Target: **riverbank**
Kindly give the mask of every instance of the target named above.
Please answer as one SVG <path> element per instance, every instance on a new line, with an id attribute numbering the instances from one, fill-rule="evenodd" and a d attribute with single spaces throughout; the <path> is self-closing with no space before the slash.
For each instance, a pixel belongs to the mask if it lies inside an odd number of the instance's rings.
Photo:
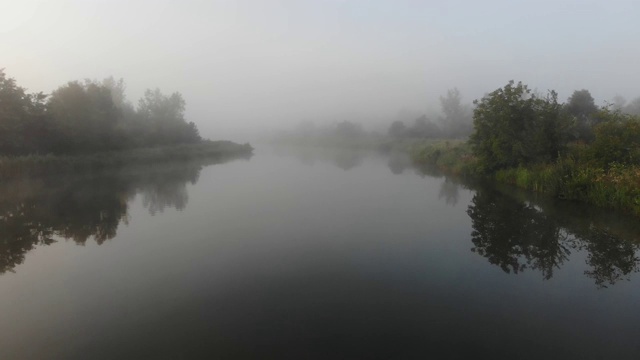
<path id="1" fill-rule="evenodd" d="M 535 192 L 544 193 L 565 200 L 579 201 L 602 207 L 622 210 L 640 217 L 640 167 L 631 165 L 610 164 L 606 167 L 594 163 L 585 158 L 583 149 L 576 147 L 571 149 L 554 163 L 544 164 L 536 164 L 525 167 L 509 168 L 486 174 L 481 173 L 478 169 L 477 159 L 473 155 L 470 145 L 466 142 L 443 141 L 435 143 L 419 144 L 410 151 L 412 160 L 418 164 L 433 166 L 446 173 L 458 176 L 484 178 Z"/>
<path id="2" fill-rule="evenodd" d="M 246 157 L 251 156 L 253 149 L 250 144 L 239 144 L 229 141 L 217 141 L 206 140 L 193 144 L 183 144 L 177 145 L 104 152 L 82 155 L 34 155 L 11 157 L 4 156 L 0 158 L 0 180 L 19 175 L 45 175 L 70 171 L 97 170 L 128 165 L 178 161 L 186 161 L 203 158 L 214 158 L 222 160 L 238 157 Z"/>

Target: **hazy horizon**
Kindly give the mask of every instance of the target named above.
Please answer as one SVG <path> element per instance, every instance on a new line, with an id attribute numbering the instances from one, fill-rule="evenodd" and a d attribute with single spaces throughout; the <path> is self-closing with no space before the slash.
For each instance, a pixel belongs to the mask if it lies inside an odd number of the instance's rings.
<path id="1" fill-rule="evenodd" d="M 456 86 L 468 103 L 514 79 L 540 91 L 556 90 L 564 101 L 574 90 L 588 89 L 599 105 L 619 94 L 630 100 L 640 95 L 633 75 L 640 60 L 640 49 L 633 46 L 640 33 L 640 3 L 633 1 L 531 1 L 526 3 L 507 1 L 360 1 L 356 0 L 294 1 L 107 1 L 23 0 L 19 2 L 2 0 L 0 19 L 0 68 L 30 91 L 50 92 L 68 81 L 112 77 L 125 79 L 129 98 L 135 105 L 145 89 L 158 87 L 167 93 L 179 91 L 187 102 L 186 118 L 196 123 L 204 137 L 235 139 L 245 132 L 290 127 L 301 121 L 329 122 L 345 120 L 358 121 L 369 127 L 391 121 L 400 110 L 420 112 L 437 109 L 439 96 Z"/>

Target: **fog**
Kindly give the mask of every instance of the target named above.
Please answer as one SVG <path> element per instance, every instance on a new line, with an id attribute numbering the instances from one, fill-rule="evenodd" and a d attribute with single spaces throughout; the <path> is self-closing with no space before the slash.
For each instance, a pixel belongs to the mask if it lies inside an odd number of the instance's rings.
<path id="1" fill-rule="evenodd" d="M 294 125 L 302 121 L 331 122 L 350 120 L 369 126 L 388 125 L 400 111 L 422 113 L 437 110 L 439 96 L 456 86 L 467 103 L 515 79 L 543 92 L 554 88 L 564 101 L 575 89 L 589 89 L 599 106 L 619 94 L 630 100 L 638 96 L 637 76 L 640 3 L 634 0 L 606 1 L 422 1 L 408 0 L 386 1 L 343 0 L 287 1 L 160 1 L 1 0 L 0 5 L 0 68 L 30 91 L 50 92 L 69 81 L 82 79 L 125 78 L 128 96 L 135 104 L 147 88 L 159 88 L 167 92 L 179 91 L 186 101 L 186 118 L 196 123 L 204 137 L 242 141 L 254 135 Z"/>

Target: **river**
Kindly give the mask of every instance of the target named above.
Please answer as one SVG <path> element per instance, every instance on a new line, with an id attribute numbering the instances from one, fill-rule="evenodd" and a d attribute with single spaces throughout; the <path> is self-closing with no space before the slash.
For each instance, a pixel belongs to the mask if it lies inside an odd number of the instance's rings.
<path id="1" fill-rule="evenodd" d="M 215 165 L 205 161 L 118 169 L 98 174 L 64 175 L 6 181 L 0 188 L 0 359 L 189 359 L 193 358 L 392 359 L 434 358 L 543 359 L 640 359 L 640 222 L 618 213 L 445 177 L 429 169 L 414 169 L 404 157 L 355 152 L 278 149 L 258 146 L 254 157 Z"/>

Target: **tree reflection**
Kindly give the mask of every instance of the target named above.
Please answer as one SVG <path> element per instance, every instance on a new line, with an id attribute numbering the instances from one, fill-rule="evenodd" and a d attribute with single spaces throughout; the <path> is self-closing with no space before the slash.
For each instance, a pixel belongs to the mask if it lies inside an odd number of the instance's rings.
<path id="1" fill-rule="evenodd" d="M 396 175 L 402 174 L 405 170 L 409 168 L 413 168 L 412 162 L 410 156 L 403 152 L 399 152 L 395 151 L 390 153 L 388 159 L 387 165 L 391 172 Z"/>
<path id="2" fill-rule="evenodd" d="M 441 185 L 438 198 L 445 200 L 446 204 L 454 206 L 457 204 L 459 196 L 459 184 L 455 182 L 449 178 L 445 178 Z"/>
<path id="3" fill-rule="evenodd" d="M 539 206 L 506 195 L 494 190 L 478 189 L 467 211 L 472 221 L 473 230 L 471 234 L 473 245 L 473 251 L 487 258 L 489 262 L 498 266 L 507 273 L 518 273 L 528 269 L 540 271 L 544 279 L 548 279 L 567 261 L 572 251 L 587 250 L 587 265 L 591 268 L 584 273 L 593 280 L 600 287 L 604 287 L 608 284 L 613 284 L 622 279 L 628 279 L 631 273 L 638 271 L 639 261 L 637 254 L 638 244 L 596 227 L 574 221 L 570 215 L 545 211 Z"/>
<path id="4" fill-rule="evenodd" d="M 153 216 L 158 212 L 162 213 L 167 208 L 174 208 L 178 210 L 182 210 L 186 207 L 188 200 L 187 183 L 194 184 L 198 181 L 200 171 L 200 167 L 175 167 L 166 169 L 163 173 L 153 172 L 146 174 L 147 178 L 141 182 L 139 191 L 142 195 L 143 204 Z"/>
<path id="5" fill-rule="evenodd" d="M 584 273 L 595 280 L 597 285 L 605 288 L 607 284 L 612 285 L 621 280 L 628 279 L 630 274 L 638 271 L 640 260 L 636 254 L 638 249 L 638 245 L 599 229 L 592 229 L 590 238 L 583 245 L 588 252 L 586 263 L 592 268 Z"/>
<path id="6" fill-rule="evenodd" d="M 367 156 L 372 154 L 368 151 L 359 149 L 345 148 L 315 147 L 293 146 L 274 145 L 273 149 L 275 154 L 279 156 L 292 156 L 305 165 L 313 166 L 317 163 L 329 163 L 345 171 L 353 169 L 361 165 Z"/>
<path id="7" fill-rule="evenodd" d="M 359 166 L 363 163 L 365 157 L 365 153 L 361 151 L 353 150 L 346 150 L 344 151 L 338 151 L 333 154 L 332 163 L 337 167 L 343 170 L 349 170 Z"/>
<path id="8" fill-rule="evenodd" d="M 0 274 L 10 271 L 23 262 L 27 253 L 38 246 L 52 244 L 57 237 L 73 240 L 77 245 L 84 245 L 91 237 L 99 245 L 115 237 L 120 223 L 128 223 L 128 204 L 138 193 L 142 193 L 142 203 L 152 215 L 169 208 L 184 209 L 188 201 L 186 183 L 195 184 L 204 165 L 222 162 L 218 159 L 205 160 L 138 167 L 125 167 L 108 173 L 50 177 L 37 179 L 17 179 L 0 187 Z"/>

